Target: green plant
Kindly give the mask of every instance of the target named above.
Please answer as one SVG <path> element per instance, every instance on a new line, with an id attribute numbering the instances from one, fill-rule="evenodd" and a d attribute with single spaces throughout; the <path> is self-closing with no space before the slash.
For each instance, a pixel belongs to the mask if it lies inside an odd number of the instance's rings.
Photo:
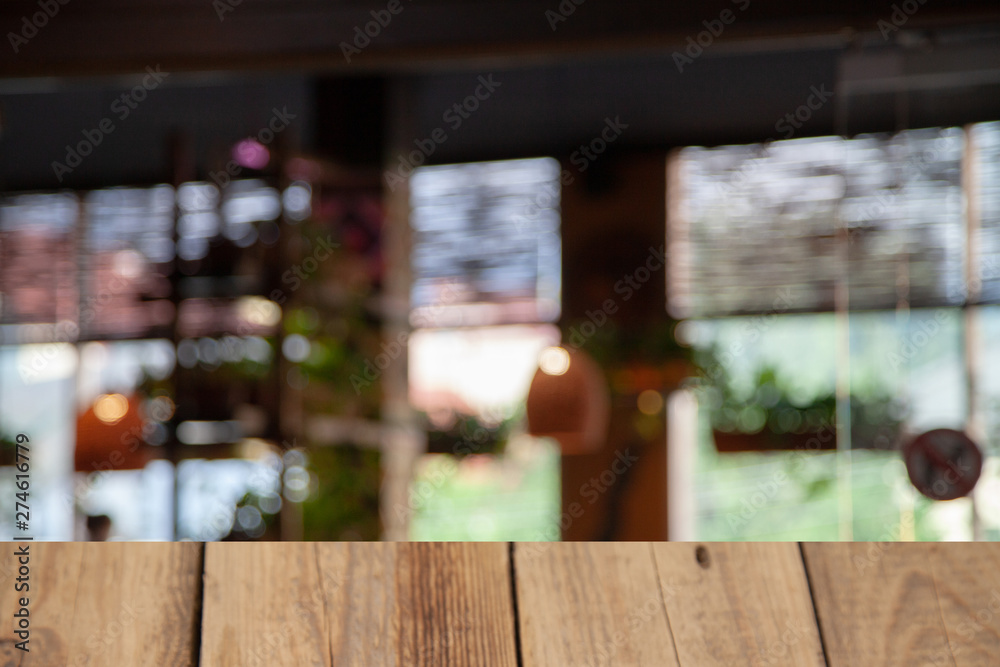
<path id="1" fill-rule="evenodd" d="M 690 361 L 692 350 L 679 344 L 674 334 L 678 321 L 667 319 L 640 327 L 623 327 L 610 318 L 602 326 L 597 326 L 590 320 L 578 320 L 570 322 L 565 326 L 562 335 L 564 341 L 570 346 L 584 350 L 604 369 L 636 362 L 652 364 L 676 360 Z"/>
<path id="2" fill-rule="evenodd" d="M 724 433 L 747 434 L 767 433 L 774 436 L 811 434 L 834 429 L 837 423 L 837 399 L 833 392 L 815 396 L 804 402 L 790 393 L 775 369 L 771 367 L 760 368 L 749 387 L 735 382 L 723 365 L 716 363 L 713 355 L 702 352 L 696 359 L 702 370 L 701 386 L 704 404 L 708 406 L 713 429 Z M 871 389 L 864 393 L 850 394 L 852 448 L 879 449 L 895 449 L 906 414 L 905 405 L 894 396 Z"/>
<path id="3" fill-rule="evenodd" d="M 436 426 L 426 413 L 418 412 L 418 417 L 426 426 L 428 437 L 428 452 L 450 454 L 460 457 L 471 454 L 495 454 L 502 451 L 514 427 L 523 420 L 524 411 L 522 407 L 495 423 L 488 422 L 474 415 L 453 412 L 446 427 Z"/>
<path id="4" fill-rule="evenodd" d="M 10 436 L 4 433 L 0 433 L 0 465 L 13 465 L 16 457 L 16 442 L 13 436 Z"/>
<path id="5" fill-rule="evenodd" d="M 302 504 L 304 539 L 317 541 L 362 540 L 378 540 L 381 532 L 379 499 L 381 475 L 379 451 L 347 445 L 331 447 L 314 447 L 309 449 L 309 468 L 317 481 L 316 488 Z"/>

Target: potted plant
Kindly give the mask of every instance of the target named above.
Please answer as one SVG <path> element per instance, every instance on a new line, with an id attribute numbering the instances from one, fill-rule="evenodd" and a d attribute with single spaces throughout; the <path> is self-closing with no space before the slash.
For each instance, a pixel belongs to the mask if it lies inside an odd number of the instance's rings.
<path id="1" fill-rule="evenodd" d="M 794 399 L 779 379 L 774 368 L 767 367 L 758 372 L 751 388 L 737 389 L 726 373 L 717 372 L 713 378 L 703 380 L 703 399 L 709 410 L 715 445 L 719 452 L 772 451 L 802 450 L 818 451 L 835 449 L 837 440 L 837 400 L 833 392 L 816 396 L 806 402 Z M 855 449 L 895 449 L 899 441 L 905 410 L 902 402 L 890 395 L 876 391 L 867 393 L 851 393 L 851 446 Z"/>

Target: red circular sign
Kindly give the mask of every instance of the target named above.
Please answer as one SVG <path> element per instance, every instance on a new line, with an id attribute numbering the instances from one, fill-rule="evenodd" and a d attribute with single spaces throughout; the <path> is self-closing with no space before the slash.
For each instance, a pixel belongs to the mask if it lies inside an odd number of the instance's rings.
<path id="1" fill-rule="evenodd" d="M 952 500 L 968 495 L 976 485 L 982 471 L 983 457 L 980 448 L 962 432 L 950 429 L 935 429 L 917 436 L 904 448 L 903 455 L 911 482 L 924 495 L 934 500 Z"/>

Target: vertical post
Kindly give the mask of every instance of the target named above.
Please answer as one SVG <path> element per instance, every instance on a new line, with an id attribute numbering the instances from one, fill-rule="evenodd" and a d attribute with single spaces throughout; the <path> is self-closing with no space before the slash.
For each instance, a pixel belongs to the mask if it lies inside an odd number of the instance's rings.
<path id="1" fill-rule="evenodd" d="M 691 390 L 681 389 L 669 394 L 667 404 L 667 431 L 668 453 L 667 478 L 668 539 L 674 541 L 688 541 L 696 539 L 695 530 L 695 499 L 693 477 L 696 453 L 698 429 L 698 406 L 695 394 Z"/>
<path id="2" fill-rule="evenodd" d="M 900 261 L 897 267 L 897 302 L 895 314 L 896 330 L 901 332 L 900 336 L 905 338 L 910 322 L 910 285 L 909 256 L 907 252 Z M 915 541 L 915 510 L 916 490 L 908 483 L 902 496 L 899 509 L 900 523 L 899 541 Z M 910 365 L 908 361 L 900 366 L 900 372 L 896 379 L 897 383 L 897 391 L 900 396 L 909 394 Z"/>
<path id="3" fill-rule="evenodd" d="M 172 233 L 172 241 L 176 249 L 179 238 L 177 225 L 179 212 L 176 197 L 176 190 L 186 181 L 193 180 L 196 170 L 196 158 L 193 147 L 193 140 L 190 134 L 178 131 L 171 134 L 168 139 L 168 155 L 170 155 L 170 180 L 175 194 Z M 179 470 L 181 454 L 175 426 L 165 444 L 168 458 L 173 467 L 172 510 L 173 540 L 177 540 L 180 532 L 180 479 Z M 175 349 L 180 340 L 178 331 L 179 291 L 180 276 L 176 252 L 171 264 L 170 282 L 170 298 L 175 314 L 171 319 L 170 332 L 170 339 Z M 175 400 L 179 394 L 176 379 L 176 369 L 174 379 Z"/>
<path id="4" fill-rule="evenodd" d="M 836 331 L 836 464 L 839 528 L 839 540 L 844 541 L 853 541 L 853 521 L 850 382 L 850 352 L 849 285 L 850 235 L 841 215 L 843 203 L 848 195 L 849 187 L 845 162 L 843 173 L 844 188 L 836 213 L 835 227 L 839 269 L 834 290 L 834 300 Z M 834 124 L 836 132 L 845 143 L 848 139 L 848 124 L 850 100 L 849 77 L 846 72 L 842 60 L 835 85 L 834 112 Z"/>
<path id="5" fill-rule="evenodd" d="M 90 288 L 86 281 L 87 276 L 93 275 L 90 270 L 91 255 L 87 251 L 86 234 L 90 221 L 86 213 L 86 207 L 82 199 L 77 201 L 77 211 L 73 252 L 75 279 L 77 290 L 77 308 L 71 319 L 77 323 L 77 337 L 72 343 L 75 347 L 77 362 L 75 372 L 71 413 L 74 424 L 81 410 L 82 382 L 82 342 L 85 338 L 84 326 L 81 316 L 84 310 L 85 298 Z M 70 510 L 70 518 L 73 534 L 73 540 L 77 539 L 77 531 L 79 526 L 78 513 L 77 480 L 80 474 L 76 471 L 75 452 L 77 432 L 74 427 L 73 436 L 74 440 L 68 458 L 70 462 L 70 493 L 73 500 Z M 88 539 L 85 533 L 78 539 L 82 541 Z"/>
<path id="6" fill-rule="evenodd" d="M 304 414 L 302 408 L 302 390 L 291 390 L 286 379 L 290 366 L 282 353 L 285 320 L 288 315 L 284 310 L 276 333 L 274 379 L 274 407 L 276 418 L 274 426 L 276 439 L 280 440 L 280 450 L 283 456 L 290 444 L 296 443 L 298 438 L 303 436 Z M 290 262 L 292 234 L 301 234 L 298 228 L 288 229 L 288 220 L 282 205 L 280 221 L 281 233 L 275 246 L 269 253 L 271 258 L 268 276 L 269 283 L 264 293 L 268 294 L 279 285 L 279 275 Z M 282 502 L 278 516 L 279 533 L 281 541 L 302 541 L 304 537 L 304 515 L 302 503 Z M 279 192 L 284 192 L 291 183 L 286 166 L 289 156 L 295 153 L 298 146 L 293 146 L 288 133 L 276 136 L 275 155 L 278 166 L 276 178 Z M 278 494 L 284 495 L 284 479 L 278 479 Z M 283 308 L 288 309 L 295 300 L 290 299 Z M 317 199 L 314 195 L 313 205 Z"/>
<path id="7" fill-rule="evenodd" d="M 696 540 L 695 501 L 693 478 L 697 458 L 698 428 L 698 405 L 696 396 L 691 390 L 677 390 L 668 395 L 666 414 L 667 454 L 667 539 L 674 541 Z M 671 316 L 678 318 L 687 316 L 690 310 L 691 276 L 691 252 L 689 232 L 690 219 L 683 176 L 684 172 L 680 150 L 676 149 L 668 154 L 666 162 L 666 221 L 665 230 L 666 252 L 669 262 L 665 275 L 665 308 Z"/>
<path id="8" fill-rule="evenodd" d="M 384 426 L 382 439 L 382 458 L 383 476 L 380 504 L 384 538 L 388 540 L 406 540 L 409 536 L 409 487 L 417 460 L 426 449 L 426 436 L 418 427 L 408 399 L 408 377 L 407 370 L 408 350 L 404 350 L 397 362 L 389 365 L 381 377 L 383 394 L 382 419 Z M 409 256 L 411 244 L 409 218 L 409 184 L 407 180 L 384 192 L 386 216 L 383 232 L 383 250 L 385 258 L 384 300 L 383 339 L 398 341 L 401 334 L 409 332 L 409 299 L 411 276 Z M 412 80 L 400 77 L 390 82 L 387 153 L 383 162 L 387 171 L 396 167 L 395 157 L 412 149 L 414 130 Z"/>
<path id="9" fill-rule="evenodd" d="M 979 257 L 976 239 L 979 229 L 979 179 L 974 126 L 968 125 L 964 128 L 964 146 L 961 169 L 963 194 L 965 199 L 965 301 L 963 311 L 964 344 L 963 348 L 967 395 L 966 432 L 978 444 L 984 443 L 984 429 L 978 403 L 978 362 L 981 343 L 978 324 L 978 310 L 975 304 L 979 301 L 981 289 Z M 969 497 L 972 505 L 973 539 L 978 542 L 984 538 L 975 500 L 975 494 L 971 493 Z"/>
<path id="10" fill-rule="evenodd" d="M 839 272 L 834 292 L 836 331 L 836 466 L 838 497 L 839 537 L 840 541 L 853 541 L 852 460 L 850 374 L 851 365 L 850 350 L 849 281 L 850 235 L 840 214 L 840 209 L 849 192 L 845 174 L 845 187 L 837 213 L 836 228 Z"/>

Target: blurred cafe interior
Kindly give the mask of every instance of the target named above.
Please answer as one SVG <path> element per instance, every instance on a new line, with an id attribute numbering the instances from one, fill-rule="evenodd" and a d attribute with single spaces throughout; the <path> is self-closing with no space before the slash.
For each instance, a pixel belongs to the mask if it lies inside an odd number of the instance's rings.
<path id="1" fill-rule="evenodd" d="M 30 442 L 32 527 L 37 540 L 1000 540 L 1000 6 L 995 2 L 725 0 L 689 3 L 578 0 L 333 2 L 260 0 L 96 0 L 80 4 L 0 2 L 6 42 L 0 68 L 0 498 L 0 532 L 13 535 L 16 444 L 21 434 Z"/>

